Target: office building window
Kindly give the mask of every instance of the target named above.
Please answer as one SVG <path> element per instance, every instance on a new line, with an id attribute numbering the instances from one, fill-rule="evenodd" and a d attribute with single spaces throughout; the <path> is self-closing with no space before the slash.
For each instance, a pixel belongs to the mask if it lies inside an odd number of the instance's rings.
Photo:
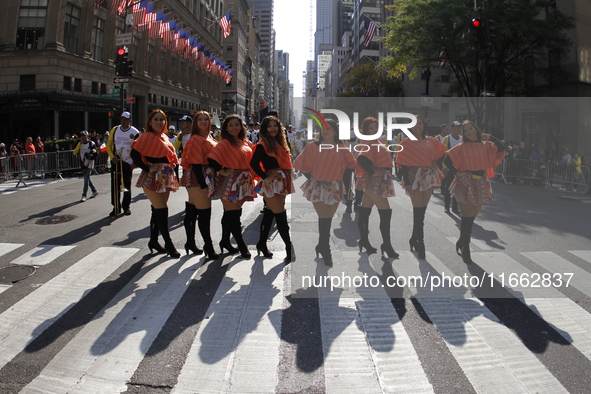
<path id="1" fill-rule="evenodd" d="M 34 49 L 42 49 L 44 45 L 45 22 L 46 18 L 48 0 L 22 0 L 19 12 L 16 43 L 16 49 L 23 49 L 27 50 Z"/>
<path id="2" fill-rule="evenodd" d="M 82 92 L 82 80 L 78 78 L 75 78 L 74 83 L 74 91 L 77 92 Z"/>
<path id="3" fill-rule="evenodd" d="M 77 40 L 79 32 L 80 18 L 81 10 L 77 7 L 69 3 L 68 3 L 66 8 L 66 12 L 64 28 L 64 44 L 66 51 L 76 53 L 77 44 Z"/>
<path id="4" fill-rule="evenodd" d="M 99 94 L 99 86 L 98 82 L 92 82 L 91 91 L 91 93 L 96 95 Z"/>
<path id="5" fill-rule="evenodd" d="M 63 89 L 68 91 L 72 89 L 71 83 L 72 85 L 71 77 L 65 76 L 63 78 Z"/>
<path id="6" fill-rule="evenodd" d="M 99 18 L 94 18 L 93 29 L 92 33 L 91 46 L 91 57 L 98 61 L 102 61 L 102 53 L 103 43 L 104 29 L 105 21 Z"/>
<path id="7" fill-rule="evenodd" d="M 35 90 L 35 75 L 21 75 L 20 78 L 20 83 L 19 90 L 23 91 L 26 90 Z"/>

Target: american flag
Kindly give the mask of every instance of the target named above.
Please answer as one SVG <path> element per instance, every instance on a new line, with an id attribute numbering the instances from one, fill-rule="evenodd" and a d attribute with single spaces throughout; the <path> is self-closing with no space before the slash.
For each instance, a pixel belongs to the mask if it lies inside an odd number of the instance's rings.
<path id="1" fill-rule="evenodd" d="M 376 31 L 378 27 L 372 20 L 365 16 L 364 17 L 365 25 L 364 41 L 363 45 L 368 48 Z"/>
<path id="2" fill-rule="evenodd" d="M 446 55 L 445 50 L 441 50 L 438 54 L 437 58 L 438 57 L 439 58 L 438 65 L 442 68 L 446 67 L 447 63 Z"/>
<path id="3" fill-rule="evenodd" d="M 231 12 L 230 12 L 225 15 L 225 16 L 221 18 L 219 22 L 221 26 L 223 35 L 223 38 L 227 38 L 230 35 L 231 31 Z"/>

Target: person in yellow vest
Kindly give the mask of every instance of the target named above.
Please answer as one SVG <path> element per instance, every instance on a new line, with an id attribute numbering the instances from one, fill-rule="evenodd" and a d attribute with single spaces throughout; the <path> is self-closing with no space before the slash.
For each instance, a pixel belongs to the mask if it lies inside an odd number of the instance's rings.
<path id="1" fill-rule="evenodd" d="M 111 160 L 111 202 L 113 209 L 109 216 L 116 217 L 122 212 L 126 215 L 131 215 L 130 207 L 131 201 L 131 185 L 133 165 L 133 161 L 130 155 L 132 142 L 138 137 L 139 131 L 131 125 L 131 114 L 126 111 L 121 114 L 121 124 L 112 128 L 107 143 L 107 152 Z M 123 200 L 121 201 L 120 191 L 123 191 Z"/>

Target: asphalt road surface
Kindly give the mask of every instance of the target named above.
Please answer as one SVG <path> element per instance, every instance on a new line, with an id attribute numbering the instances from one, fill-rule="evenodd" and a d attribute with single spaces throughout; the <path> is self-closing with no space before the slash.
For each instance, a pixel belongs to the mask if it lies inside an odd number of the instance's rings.
<path id="1" fill-rule="evenodd" d="M 473 228 L 472 265 L 467 267 L 453 249 L 459 233 L 459 216 L 443 212 L 443 199 L 437 191 L 429 204 L 425 221 L 426 260 L 420 260 L 408 247 L 412 223 L 412 205 L 398 184 L 389 204 L 393 207 L 392 238 L 399 260 L 358 251 L 356 218 L 341 205 L 333 222 L 331 237 L 334 266 L 329 268 L 314 253 L 318 235 L 316 214 L 299 189 L 287 202 L 296 261 L 286 266 L 284 246 L 275 228 L 268 242 L 274 258 L 256 257 L 262 199 L 244 205 L 242 219 L 244 236 L 254 256 L 250 259 L 226 254 L 213 261 L 184 253 L 185 234 L 183 224 L 185 189 L 170 194 L 170 231 L 182 258 L 173 259 L 147 251 L 150 204 L 138 188 L 133 187 L 132 215 L 110 218 L 109 173 L 92 177 L 100 192 L 97 197 L 80 203 L 82 179 L 30 180 L 25 188 L 13 182 L 0 184 L 0 269 L 0 275 L 31 274 L 22 280 L 0 284 L 0 393 L 415 393 L 419 392 L 458 393 L 591 392 L 591 203 L 582 196 L 550 189 L 494 183 L 494 201 L 484 207 Z M 213 201 L 212 238 L 219 253 L 221 202 Z M 370 241 L 378 250 L 381 243 L 378 212 L 374 209 L 370 221 Z"/>

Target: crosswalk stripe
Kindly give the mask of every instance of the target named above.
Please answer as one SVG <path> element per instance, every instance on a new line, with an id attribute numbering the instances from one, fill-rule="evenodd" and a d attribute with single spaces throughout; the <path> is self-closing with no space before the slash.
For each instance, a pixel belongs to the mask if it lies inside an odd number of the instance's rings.
<path id="1" fill-rule="evenodd" d="M 562 276 L 565 282 L 568 277 L 564 274 L 572 275 L 569 286 L 575 288 L 589 297 L 591 297 L 591 273 L 584 270 L 567 260 L 552 252 L 546 251 L 540 251 L 536 252 L 521 252 L 522 255 L 548 271 Z"/>
<path id="2" fill-rule="evenodd" d="M 12 251 L 17 249 L 22 246 L 24 246 L 24 244 L 6 243 L 0 243 L 0 256 L 2 256 Z"/>
<path id="3" fill-rule="evenodd" d="M 569 253 L 573 254 L 578 257 L 584 260 L 589 263 L 591 263 L 591 251 L 580 250 L 577 250 L 573 251 L 569 251 Z"/>
<path id="4" fill-rule="evenodd" d="M 578 305 L 554 288 L 532 288 L 517 292 L 509 290 L 515 297 L 548 323 L 560 334 L 591 361 L 591 315 Z M 532 277 L 532 272 L 504 253 L 483 253 L 475 255 L 475 261 L 481 268 L 490 273 L 510 273 L 519 276 L 523 274 L 530 278 Z"/>
<path id="5" fill-rule="evenodd" d="M 102 247 L 69 268 L 22 299 L 0 315 L 0 346 L 4 349 L 0 354 L 0 367 L 2 367 L 52 324 L 70 309 L 91 289 L 95 287 L 131 256 L 136 253 L 139 249 L 125 248 Z"/>
<path id="6" fill-rule="evenodd" d="M 431 393 L 433 389 L 422 367 L 417 354 L 403 325 L 384 288 L 378 287 L 359 287 L 353 292 L 346 288 L 336 293 L 325 287 L 318 289 L 323 349 L 325 356 L 324 367 L 326 392 L 383 392 L 408 391 Z M 337 271 L 350 277 L 359 276 L 358 266 L 363 266 L 364 274 L 376 275 L 369 267 L 369 262 L 359 263 L 359 256 L 358 252 L 341 252 L 342 263 L 327 272 Z"/>
<path id="7" fill-rule="evenodd" d="M 16 259 L 12 261 L 12 264 L 17 265 L 25 265 L 42 266 L 50 263 L 58 257 L 70 250 L 71 250 L 76 246 L 39 245 L 41 246 L 36 247 L 27 253 L 20 256 Z"/>
<path id="8" fill-rule="evenodd" d="M 61 387 L 70 387 L 69 393 L 121 392 L 126 390 L 126 383 L 130 378 L 186 289 L 190 278 L 198 272 L 194 268 L 199 258 L 185 260 L 156 260 L 146 267 L 115 296 L 111 302 L 71 341 L 54 357 L 37 378 L 26 387 L 25 391 L 40 391 L 59 392 Z"/>
<path id="9" fill-rule="evenodd" d="M 200 327 L 172 393 L 176 394 L 193 393 L 198 386 L 200 393 L 245 393 L 249 392 L 266 393 L 274 393 L 277 385 L 277 376 L 276 371 L 279 361 L 278 351 L 280 343 L 281 323 L 280 314 L 283 296 L 283 264 L 256 259 L 246 261 L 238 259 L 233 260 L 206 314 L 207 319 Z M 272 322 L 270 316 L 276 316 Z"/>
<path id="10" fill-rule="evenodd" d="M 429 298 L 418 295 L 417 298 L 427 314 L 444 339 L 448 348 L 460 365 L 478 393 L 489 393 L 546 392 L 550 393 L 567 392 L 560 383 L 508 328 L 504 326 L 492 312 L 478 299 L 453 297 L 445 298 Z M 394 266 L 395 271 L 402 276 L 420 275 L 433 270 L 440 274 L 449 270 L 440 260 L 431 253 L 427 252 L 427 261 L 422 261 L 411 263 L 399 263 Z M 403 252 L 405 261 L 409 261 L 408 252 Z M 428 268 L 426 264 L 433 268 Z"/>

